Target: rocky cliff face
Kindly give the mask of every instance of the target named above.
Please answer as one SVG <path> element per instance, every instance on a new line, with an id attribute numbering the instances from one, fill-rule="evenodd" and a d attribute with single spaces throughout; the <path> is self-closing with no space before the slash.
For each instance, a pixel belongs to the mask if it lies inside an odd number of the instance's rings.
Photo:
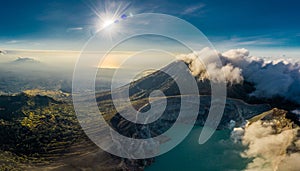
<path id="1" fill-rule="evenodd" d="M 129 121 L 124 118 L 119 114 L 114 115 L 110 121 L 112 126 L 120 133 L 128 137 L 151 138 L 149 137 L 145 137 L 146 135 L 157 136 L 163 133 L 169 129 L 177 119 L 180 109 L 180 96 L 168 98 L 168 104 L 164 112 L 160 118 L 154 122 L 146 125 L 147 129 L 149 132 L 145 134 L 145 125 L 135 124 Z M 230 127 L 230 121 L 236 123 L 234 124 L 240 125 L 250 118 L 270 109 L 270 106 L 265 104 L 250 105 L 240 100 L 234 99 L 227 99 L 225 108 L 223 116 L 219 125 L 217 129 L 225 129 Z M 205 122 L 208 115 L 211 100 L 210 96 L 199 96 L 200 104 L 196 125 L 203 126 Z M 143 111 L 143 109 L 149 109 L 151 104 L 147 103 L 137 110 Z M 152 103 L 162 103 L 158 100 Z M 184 118 L 188 119 L 189 116 L 185 116 Z M 192 103 L 190 104 L 192 108 Z M 184 120 L 181 121 L 184 123 Z"/>

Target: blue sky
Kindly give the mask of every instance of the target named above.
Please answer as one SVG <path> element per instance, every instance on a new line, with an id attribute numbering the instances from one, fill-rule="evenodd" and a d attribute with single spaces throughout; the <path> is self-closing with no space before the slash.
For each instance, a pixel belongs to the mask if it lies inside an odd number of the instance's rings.
<path id="1" fill-rule="evenodd" d="M 204 33 L 217 49 L 224 50 L 234 48 L 246 48 L 254 50 L 277 49 L 281 49 L 295 53 L 300 46 L 300 1 L 292 0 L 274 0 L 270 1 L 248 0 L 205 0 L 201 1 L 191 0 L 174 1 L 148 0 L 143 1 L 137 0 L 125 1 L 123 0 L 114 2 L 127 4 L 126 12 L 136 14 L 146 12 L 153 12 L 170 14 L 186 20 L 194 25 Z M 112 1 L 103 1 L 81 0 L 29 0 L 25 1 L 11 0 L 1 2 L 0 19 L 1 23 L 0 30 L 0 49 L 41 49 L 64 50 L 79 50 L 87 39 L 88 40 L 95 30 L 95 23 L 97 20 L 97 16 L 93 10 L 101 11 L 105 9 L 104 5 Z"/>

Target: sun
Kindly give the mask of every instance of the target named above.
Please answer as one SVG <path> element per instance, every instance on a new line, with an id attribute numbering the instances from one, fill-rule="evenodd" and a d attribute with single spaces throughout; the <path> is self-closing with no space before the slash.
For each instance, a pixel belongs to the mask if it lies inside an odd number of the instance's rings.
<path id="1" fill-rule="evenodd" d="M 90 8 L 94 13 L 96 17 L 95 20 L 95 33 L 97 33 L 101 31 L 110 32 L 107 34 L 115 34 L 116 31 L 121 31 L 116 29 L 117 26 L 120 21 L 126 19 L 127 17 L 127 11 L 130 5 L 130 3 L 122 2 L 117 3 L 113 1 L 106 1 L 104 4 L 98 7 L 93 4 L 91 4 Z"/>
<path id="2" fill-rule="evenodd" d="M 102 28 L 105 28 L 109 26 L 114 23 L 114 20 L 112 19 L 108 19 L 104 21 L 102 25 Z"/>
<path id="3" fill-rule="evenodd" d="M 116 20 L 117 19 L 113 19 L 115 18 L 110 16 L 104 16 L 106 17 L 99 18 L 96 25 L 97 27 L 97 32 L 101 31 L 102 30 L 106 30 L 106 31 L 110 30 L 110 31 L 114 28 L 112 27 Z"/>

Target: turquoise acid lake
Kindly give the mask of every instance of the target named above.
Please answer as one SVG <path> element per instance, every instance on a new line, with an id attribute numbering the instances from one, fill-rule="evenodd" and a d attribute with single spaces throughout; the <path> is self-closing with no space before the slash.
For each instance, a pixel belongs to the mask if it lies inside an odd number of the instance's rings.
<path id="1" fill-rule="evenodd" d="M 216 131 L 210 139 L 206 143 L 202 145 L 198 144 L 198 139 L 202 129 L 202 127 L 194 127 L 188 136 L 177 146 L 175 148 L 164 154 L 155 158 L 155 162 L 151 166 L 146 167 L 145 171 L 237 171 L 244 170 L 246 166 L 251 160 L 243 158 L 239 154 L 246 148 L 241 145 L 235 144 L 230 138 L 231 130 L 220 130 Z"/>

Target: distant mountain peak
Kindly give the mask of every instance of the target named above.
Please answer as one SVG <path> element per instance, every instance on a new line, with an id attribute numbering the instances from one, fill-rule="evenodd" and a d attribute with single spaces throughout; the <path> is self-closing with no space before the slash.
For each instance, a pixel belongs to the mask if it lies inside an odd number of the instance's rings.
<path id="1" fill-rule="evenodd" d="M 6 54 L 6 51 L 1 49 L 0 50 L 0 55 L 2 55 Z"/>
<path id="2" fill-rule="evenodd" d="M 17 64 L 18 63 L 39 63 L 41 62 L 33 58 L 25 57 L 18 57 L 17 59 L 12 62 L 13 63 Z"/>

